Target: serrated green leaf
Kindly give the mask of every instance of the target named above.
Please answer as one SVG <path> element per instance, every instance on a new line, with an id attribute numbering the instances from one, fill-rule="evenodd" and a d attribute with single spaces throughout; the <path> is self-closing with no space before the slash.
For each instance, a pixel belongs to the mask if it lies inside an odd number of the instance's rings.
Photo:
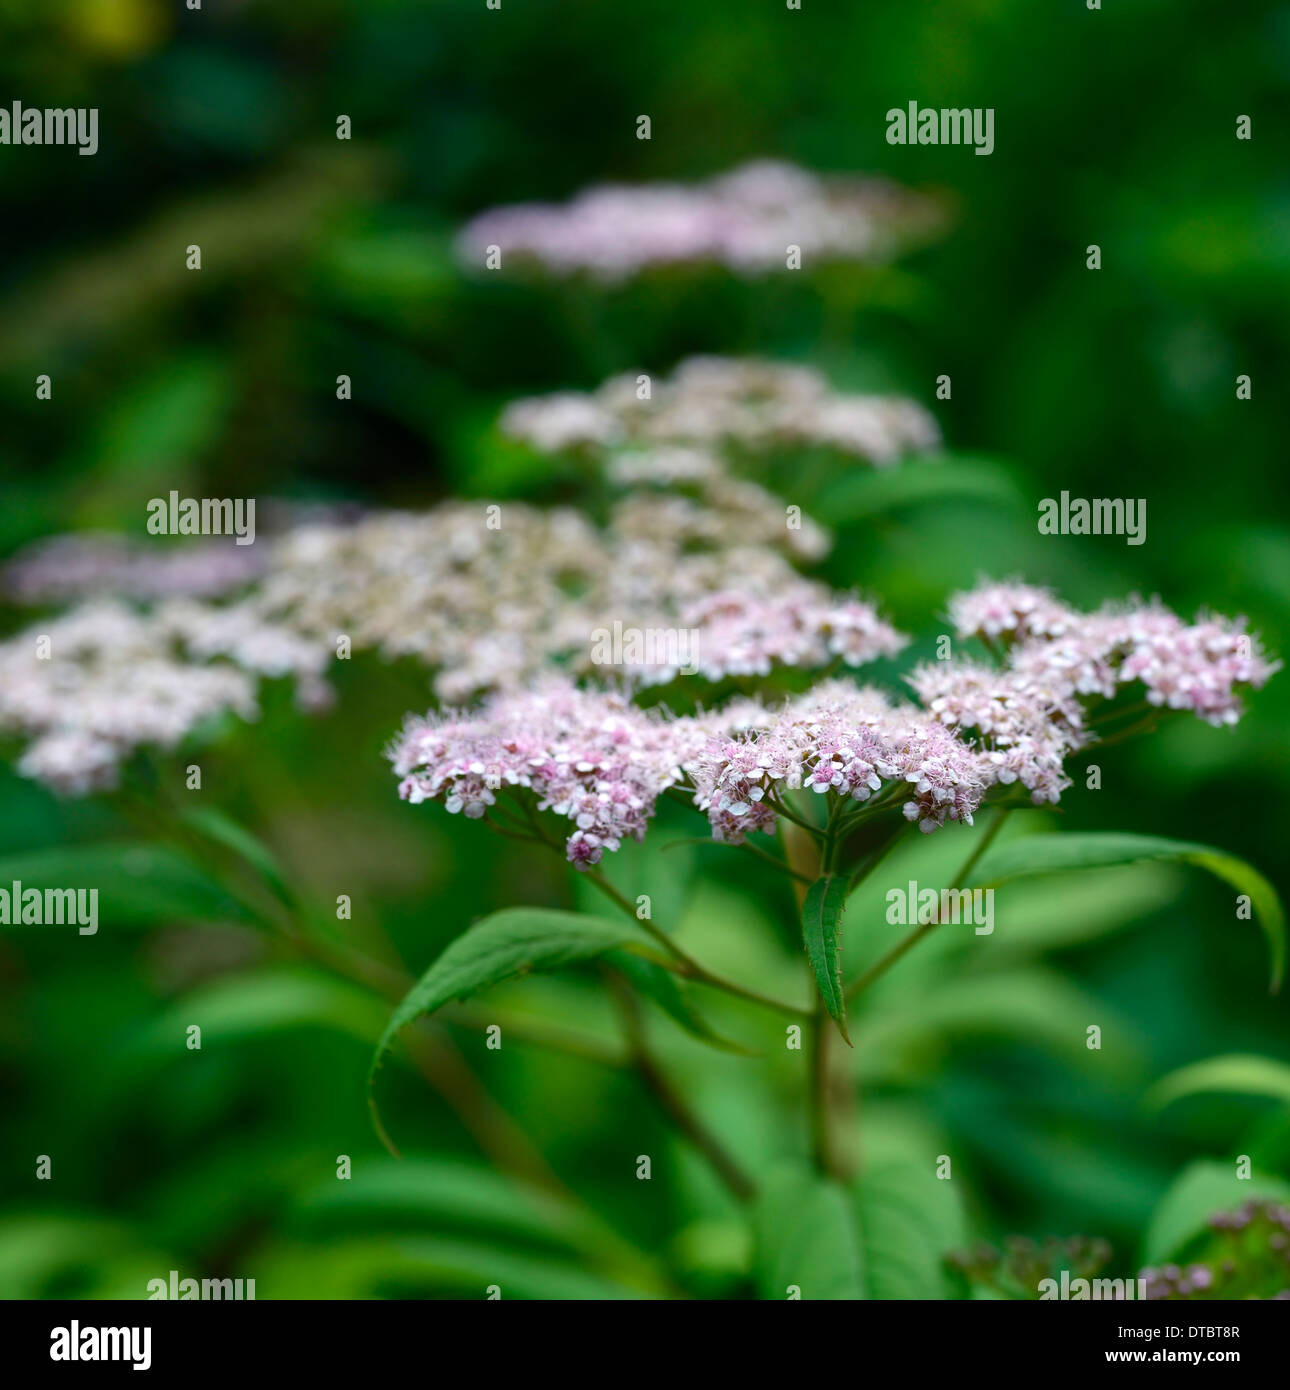
<path id="1" fill-rule="evenodd" d="M 844 1039 L 849 1043 L 841 965 L 840 929 L 849 887 L 849 875 L 826 874 L 814 882 L 807 891 L 802 910 L 802 929 L 805 948 L 822 1000 Z"/>
<path id="2" fill-rule="evenodd" d="M 1271 1098 L 1290 1104 L 1290 1064 L 1266 1057 L 1249 1054 L 1230 1054 L 1211 1058 L 1178 1069 L 1157 1082 L 1147 1094 L 1143 1104 L 1152 1109 L 1160 1109 L 1186 1096 L 1208 1092 L 1226 1092 Z"/>
<path id="3" fill-rule="evenodd" d="M 381 1037 L 374 1054 L 369 1075 L 369 1101 L 375 1126 L 384 1139 L 372 1089 L 377 1070 L 402 1028 L 454 999 L 461 1000 L 488 986 L 533 971 L 547 971 L 601 957 L 615 950 L 628 950 L 659 960 L 653 938 L 628 919 L 611 919 L 552 909 L 517 908 L 503 910 L 481 920 L 451 943 L 400 1003 Z"/>
<path id="4" fill-rule="evenodd" d="M 1068 872 L 1155 861 L 1187 863 L 1204 869 L 1248 895 L 1269 945 L 1272 990 L 1279 988 L 1284 972 L 1286 949 L 1285 915 L 1274 886 L 1250 864 L 1224 851 L 1196 843 L 1122 833 L 1074 832 L 1022 837 L 990 849 L 974 874 L 974 886 L 991 888 L 1020 877 Z"/>

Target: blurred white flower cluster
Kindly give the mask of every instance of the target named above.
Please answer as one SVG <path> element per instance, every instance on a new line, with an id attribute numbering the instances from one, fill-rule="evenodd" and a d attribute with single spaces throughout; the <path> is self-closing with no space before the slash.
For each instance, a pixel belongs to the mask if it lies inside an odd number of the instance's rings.
<path id="1" fill-rule="evenodd" d="M 581 191 L 565 204 L 520 204 L 490 209 L 471 220 L 458 235 L 457 254 L 467 268 L 484 269 L 491 247 L 499 248 L 501 270 L 517 262 L 560 277 L 583 273 L 606 282 L 620 282 L 660 266 L 716 263 L 738 274 L 757 275 L 786 269 L 788 247 L 799 247 L 803 265 L 844 259 L 878 264 L 938 231 L 946 217 L 940 202 L 882 179 L 820 176 L 783 161 L 759 160 L 697 184 L 600 185 Z"/>
<path id="2" fill-rule="evenodd" d="M 482 711 L 412 725 L 395 752 L 406 795 L 481 814 L 499 784 L 536 789 L 541 803 L 575 822 L 570 857 L 585 864 L 643 830 L 663 789 L 685 785 L 721 840 L 773 828 L 781 796 L 806 789 L 902 810 L 924 830 L 971 817 L 991 788 L 1019 783 L 1037 801 L 1054 801 L 1070 782 L 1064 762 L 1093 739 L 1087 709 L 1131 684 L 1143 687 L 1146 707 L 1189 710 L 1216 725 L 1237 720 L 1240 689 L 1260 686 L 1275 669 L 1240 622 L 1208 617 L 1190 624 L 1156 603 L 1129 603 L 1083 615 L 1039 588 L 991 583 L 949 601 L 958 637 L 981 639 L 984 660 L 957 658 L 920 667 L 909 678 L 921 704 L 896 703 L 880 691 L 827 680 L 785 703 L 743 699 L 699 718 L 648 721 L 626 696 L 685 676 L 756 683 L 785 668 L 830 672 L 896 656 L 907 642 L 870 603 L 804 576 L 796 566 L 826 555 L 831 538 L 797 509 L 730 469 L 730 453 L 812 443 L 885 457 L 933 440 L 936 427 L 907 402 L 890 405 L 885 438 L 818 426 L 832 407 L 858 418 L 861 409 L 807 369 L 694 358 L 642 402 L 633 379 L 617 378 L 590 395 L 521 402 L 506 413 L 503 426 L 547 448 L 590 448 L 600 512 L 455 500 L 425 511 L 303 518 L 260 546 L 254 568 L 197 544 L 186 554 L 63 538 L 21 556 L 6 570 L 7 591 L 18 600 L 87 599 L 67 615 L 37 623 L 0 645 L 0 732 L 19 737 L 21 772 L 74 795 L 114 785 L 122 762 L 143 745 L 170 748 L 221 711 L 254 718 L 260 680 L 291 677 L 306 709 L 326 702 L 328 665 L 341 652 L 369 650 L 425 665 L 439 700 L 454 706 L 488 696 Z M 567 412 L 557 430 L 546 412 Z"/>
<path id="3" fill-rule="evenodd" d="M 860 457 L 877 466 L 890 466 L 908 454 L 936 449 L 942 440 L 934 417 L 907 398 L 842 393 L 834 390 L 824 376 L 810 367 L 759 360 L 700 356 L 684 360 L 669 378 L 657 381 L 632 373 L 614 376 L 592 393 L 562 392 L 515 401 L 502 415 L 501 429 L 544 453 L 575 450 L 624 451 L 613 463 L 615 470 L 643 471 L 648 465 L 636 450 L 665 474 L 702 473 L 702 449 L 734 448 L 751 452 L 818 447 Z"/>
<path id="4" fill-rule="evenodd" d="M 20 605 L 29 606 L 68 602 L 88 595 L 107 593 L 138 600 L 155 600 L 170 596 L 209 598 L 222 596 L 254 581 L 263 572 L 265 547 L 237 546 L 224 539 L 197 539 L 180 547 L 162 548 L 109 533 L 71 533 L 36 542 L 18 554 L 4 568 L 4 586 L 7 596 Z"/>
<path id="5" fill-rule="evenodd" d="M 415 660 L 430 669 L 438 698 L 459 703 L 489 691 L 517 691 L 554 669 L 579 677 L 606 674 L 595 653 L 596 634 L 615 624 L 638 633 L 686 633 L 694 671 L 710 680 L 763 677 L 782 666 L 856 665 L 899 652 L 905 641 L 868 603 L 803 576 L 796 566 L 825 556 L 831 538 L 810 518 L 728 467 L 727 447 L 805 442 L 809 402 L 842 402 L 815 373 L 800 368 L 699 359 L 684 365 L 661 393 L 662 416 L 617 409 L 614 383 L 594 397 L 642 446 L 596 453 L 600 517 L 567 508 L 452 500 L 424 512 L 378 512 L 357 516 L 288 516 L 285 530 L 242 549 L 200 539 L 169 548 L 94 536 L 54 538 L 19 554 L 4 570 L 5 595 L 20 604 L 83 602 L 66 616 L 36 623 L 0 646 L 0 730 L 27 742 L 19 767 L 65 792 L 79 793 L 113 784 L 121 762 L 141 745 L 172 747 L 210 715 L 225 710 L 251 718 L 260 678 L 294 677 L 301 703 L 313 708 L 326 698 L 325 670 L 341 648 Z M 609 676 L 637 688 L 669 682 L 680 667 L 629 647 L 616 657 Z M 887 403 L 894 417 L 921 415 L 912 403 Z M 688 429 L 699 442 L 661 442 Z"/>
<path id="6" fill-rule="evenodd" d="M 117 601 L 97 600 L 0 643 L 0 730 L 18 732 L 28 741 L 17 769 L 65 793 L 79 795 L 115 786 L 121 762 L 142 744 L 170 750 L 203 721 L 228 711 L 248 719 L 256 716 L 256 676 L 296 675 L 302 701 L 326 698 L 321 677 L 327 654 L 286 630 L 230 617 L 235 611 L 180 599 L 145 614 Z M 217 654 L 234 660 L 212 664 L 206 659 Z"/>
<path id="7" fill-rule="evenodd" d="M 517 689 L 556 665 L 582 674 L 591 670 L 593 633 L 614 621 L 642 629 L 697 629 L 702 672 L 711 678 L 768 671 L 773 664 L 817 665 L 833 658 L 870 660 L 903 644 L 870 606 L 801 576 L 789 557 L 815 558 L 828 544 L 816 527 L 788 530 L 781 507 L 759 489 L 730 481 L 724 510 L 703 499 L 632 494 L 613 507 L 602 529 L 576 511 L 506 504 L 490 530 L 483 505 L 452 501 L 423 514 L 377 514 L 352 527 L 303 528 L 281 542 L 275 564 L 248 602 L 261 620 L 284 624 L 323 643 L 345 633 L 355 648 L 375 648 L 388 657 L 412 656 L 435 670 L 434 687 L 440 697 L 453 703 L 489 689 Z M 641 685 L 671 679 L 668 668 L 626 664 L 615 671 Z"/>

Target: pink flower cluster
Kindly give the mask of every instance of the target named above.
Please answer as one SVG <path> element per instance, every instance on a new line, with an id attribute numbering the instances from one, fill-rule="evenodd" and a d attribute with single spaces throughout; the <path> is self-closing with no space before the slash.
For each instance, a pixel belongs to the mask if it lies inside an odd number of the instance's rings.
<path id="1" fill-rule="evenodd" d="M 740 843 L 751 830 L 774 831 L 779 794 L 804 790 L 865 802 L 886 787 L 907 818 L 929 831 L 954 819 L 968 823 L 989 786 L 978 755 L 948 727 L 911 705 L 894 705 L 879 691 L 831 681 L 772 710 L 753 700 L 735 700 L 719 712 L 671 718 L 634 707 L 618 694 L 581 690 L 567 683 L 550 682 L 526 694 L 494 695 L 475 713 L 411 719 L 390 751 L 402 798 L 414 803 L 439 800 L 449 812 L 482 818 L 504 788 L 526 789 L 535 796 L 538 811 L 550 810 L 572 822 L 566 856 L 577 866 L 593 865 L 628 838 L 641 839 L 663 793 L 671 786 L 686 786 L 720 842 Z"/>
<path id="2" fill-rule="evenodd" d="M 909 640 L 880 618 L 874 606 L 855 598 L 842 598 L 809 581 L 788 582 L 780 593 L 770 597 L 729 590 L 698 599 L 682 611 L 679 623 L 697 633 L 698 673 L 713 681 L 728 676 L 766 676 L 774 666 L 809 667 L 825 666 L 834 655 L 854 667 L 884 656 L 895 656 Z"/>
<path id="3" fill-rule="evenodd" d="M 1055 802 L 1071 781 L 1064 771 L 1065 757 L 1087 744 L 1083 705 L 1064 681 L 1046 681 L 1042 672 L 1030 675 L 965 660 L 920 666 L 908 679 L 931 716 L 947 727 L 977 736 L 977 755 L 987 782 L 1008 785 L 1019 782 L 1029 790 L 1036 803 Z"/>
<path id="4" fill-rule="evenodd" d="M 950 600 L 950 612 L 959 636 L 1004 640 L 1008 644 L 1003 666 L 958 660 L 921 666 L 909 679 L 924 705 L 946 725 L 978 735 L 981 750 L 1000 783 L 1021 782 L 1038 802 L 1055 801 L 1069 782 L 1061 767 L 1066 756 L 1090 743 L 1083 702 L 1090 697 L 1112 699 L 1123 686 L 1141 682 L 1149 705 L 1192 712 L 1215 726 L 1234 724 L 1240 716 L 1239 686 L 1260 687 L 1278 667 L 1268 661 L 1242 621 L 1208 616 L 1190 624 L 1157 602 L 1107 606 L 1086 615 L 1061 603 L 1045 590 L 1011 584 L 986 585 Z"/>
<path id="5" fill-rule="evenodd" d="M 774 710 L 744 708 L 737 737 L 712 735 L 686 767 L 695 788 L 695 803 L 708 814 L 715 839 L 738 844 L 751 830 L 774 831 L 777 798 L 785 792 L 804 790 L 865 802 L 890 783 L 892 793 L 901 797 L 904 816 L 928 832 L 954 819 L 969 824 L 989 785 L 974 750 L 936 719 L 907 704 L 894 705 L 878 690 L 830 681 Z"/>
<path id="6" fill-rule="evenodd" d="M 641 839 L 660 795 L 682 779 L 681 763 L 689 740 L 699 737 L 700 723 L 690 720 L 668 721 L 634 707 L 618 694 L 586 691 L 555 680 L 526 693 L 494 696 L 474 715 L 460 713 L 410 720 L 389 754 L 400 780 L 399 795 L 411 803 L 440 799 L 449 812 L 480 819 L 495 803 L 502 788 L 526 788 L 537 797 L 537 810 L 550 810 L 573 824 L 567 843 L 568 860 L 580 867 L 597 864 L 605 850 L 617 850 L 624 838 Z"/>
<path id="7" fill-rule="evenodd" d="M 1109 604 L 1087 615 L 1061 604 L 1046 590 L 986 585 L 952 604 L 960 637 L 987 631 L 978 624 L 992 607 L 997 613 L 1000 593 L 1008 592 L 1013 611 L 1012 634 L 1021 640 L 1009 652 L 1007 668 L 1021 676 L 1081 695 L 1113 696 L 1119 686 L 1141 681 L 1150 705 L 1192 712 L 1214 726 L 1236 724 L 1242 712 L 1238 686 L 1261 687 L 1281 664 L 1267 660 L 1257 639 L 1246 631 L 1246 619 L 1205 615 L 1190 624 L 1157 601 Z"/>
<path id="8" fill-rule="evenodd" d="M 592 865 L 628 838 L 641 838 L 662 794 L 672 786 L 687 788 L 719 841 L 738 844 L 752 831 L 773 832 L 787 796 L 808 792 L 900 811 L 926 833 L 955 820 L 968 824 L 993 787 L 1021 783 L 1038 803 L 1055 801 L 1069 784 L 1064 759 L 1092 741 L 1085 704 L 1140 681 L 1151 704 L 1193 711 L 1212 724 L 1229 724 L 1239 716 L 1238 685 L 1261 685 L 1275 670 L 1239 622 L 1210 617 L 1189 625 L 1160 605 L 1137 603 L 1081 615 L 1040 590 L 1013 585 L 986 587 L 951 601 L 960 636 L 987 635 L 1007 643 L 1004 665 L 959 660 L 923 665 L 909 679 L 923 704 L 897 703 L 875 688 L 829 679 L 773 708 L 748 698 L 696 716 L 672 717 L 638 708 L 620 694 L 580 689 L 562 680 L 523 693 L 495 695 L 476 713 L 411 720 L 391 751 L 403 798 L 442 801 L 449 811 L 482 817 L 502 787 L 527 788 L 545 809 L 573 822 L 566 853 L 576 866 Z M 902 640 L 863 603 L 835 605 L 826 628 L 785 618 L 785 607 L 722 592 L 696 606 L 693 617 L 718 639 L 725 671 L 765 672 L 770 663 L 815 659 L 814 642 L 852 646 L 860 659 L 898 649 Z"/>
<path id="9" fill-rule="evenodd" d="M 958 635 L 1010 640 L 1035 636 L 1060 636 L 1068 629 L 1075 615 L 1074 611 L 1043 589 L 1014 582 L 1006 583 L 983 583 L 977 589 L 953 595 L 948 604 L 949 617 Z"/>

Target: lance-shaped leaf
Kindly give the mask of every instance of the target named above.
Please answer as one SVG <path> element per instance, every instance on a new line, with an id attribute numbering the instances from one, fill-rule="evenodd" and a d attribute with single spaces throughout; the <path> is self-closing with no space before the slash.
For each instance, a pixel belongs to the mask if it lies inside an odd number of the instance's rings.
<path id="1" fill-rule="evenodd" d="M 1227 1054 L 1206 1059 L 1174 1071 L 1157 1082 L 1147 1094 L 1143 1104 L 1152 1109 L 1162 1108 L 1181 1098 L 1202 1093 L 1220 1093 L 1241 1094 L 1274 1099 L 1290 1105 L 1290 1065 L 1272 1058 L 1249 1054 Z"/>
<path id="2" fill-rule="evenodd" d="M 606 955 L 610 951 L 626 950 L 660 961 L 662 956 L 649 934 L 628 919 L 610 919 L 551 909 L 519 908 L 504 910 L 485 918 L 451 943 L 403 999 L 390 1020 L 375 1051 L 369 1076 L 369 1102 L 377 1129 L 383 1136 L 372 1090 L 376 1072 L 400 1031 L 417 1018 L 430 1014 L 450 1001 L 463 999 L 491 985 L 534 971 L 550 971 Z"/>
<path id="3" fill-rule="evenodd" d="M 850 876 L 839 874 L 826 874 L 814 882 L 807 891 L 802 910 L 802 929 L 806 952 L 824 1004 L 845 1040 L 850 1044 L 846 1021 L 844 988 L 842 980 L 840 935 L 842 915 L 846 904 Z"/>
<path id="4" fill-rule="evenodd" d="M 1026 836 L 990 849 L 973 875 L 975 887 L 992 888 L 1019 877 L 1059 873 L 1154 861 L 1189 863 L 1209 871 L 1248 897 L 1269 945 L 1272 990 L 1278 990 L 1283 976 L 1286 952 L 1286 926 L 1283 908 L 1272 884 L 1252 866 L 1235 856 L 1210 846 L 1155 837 L 1116 833 L 1057 833 Z"/>
<path id="5" fill-rule="evenodd" d="M 818 515 L 829 517 L 834 525 L 849 524 L 908 507 L 949 502 L 976 501 L 998 507 L 1016 507 L 1020 499 L 1019 489 L 1006 470 L 995 460 L 974 456 L 926 456 L 907 460 L 900 469 L 853 470 L 826 487 L 814 506 Z"/>

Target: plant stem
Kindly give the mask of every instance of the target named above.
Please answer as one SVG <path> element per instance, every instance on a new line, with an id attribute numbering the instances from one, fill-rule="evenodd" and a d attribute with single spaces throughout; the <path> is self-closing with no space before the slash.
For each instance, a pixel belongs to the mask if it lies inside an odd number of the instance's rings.
<path id="1" fill-rule="evenodd" d="M 625 913 L 635 921 L 677 962 L 677 974 L 790 1017 L 809 1017 L 810 1010 L 772 998 L 716 974 L 691 956 L 649 918 L 639 918 L 635 907 L 597 870 L 588 869 L 583 871 L 589 881 Z M 558 853 L 561 847 L 548 835 L 531 806 L 524 803 L 523 808 L 536 839 Z M 816 835 L 821 833 L 807 826 Z"/>
<path id="2" fill-rule="evenodd" d="M 1100 738 L 1094 743 L 1089 745 L 1090 751 L 1112 746 L 1145 732 L 1152 731 L 1161 719 L 1163 711 L 1155 710 L 1150 714 L 1129 726 L 1122 726 L 1106 737 Z"/>
<path id="3" fill-rule="evenodd" d="M 426 1081 L 439 1094 L 483 1152 L 500 1169 L 589 1209 L 561 1180 L 512 1116 L 494 1099 L 448 1036 L 423 1019 L 404 1036 L 408 1056 Z M 404 969 L 377 960 L 347 945 L 319 939 L 311 931 L 298 896 L 292 891 L 287 902 L 274 898 L 283 910 L 279 915 L 256 914 L 266 926 L 277 930 L 284 941 L 301 957 L 375 995 L 399 1004 L 416 982 Z M 160 808 L 160 788 L 152 799 L 138 798 L 128 808 L 161 840 L 187 853 L 198 847 L 180 819 L 177 807 Z M 245 898 L 220 876 L 219 880 L 229 895 L 245 905 Z"/>
<path id="4" fill-rule="evenodd" d="M 744 850 L 770 864 L 786 875 L 809 885 L 810 880 L 795 870 L 783 860 L 754 845 L 748 841 L 738 844 L 716 840 L 708 837 L 694 837 L 685 839 L 671 841 L 662 848 L 665 852 L 682 846 L 695 845 Z"/>
<path id="5" fill-rule="evenodd" d="M 733 847 L 742 849 L 753 855 L 774 866 L 781 872 L 801 883 L 809 885 L 811 881 L 804 875 L 799 873 L 784 861 L 746 840 L 741 845 Z M 709 843 L 718 844 L 723 843 L 718 841 L 710 841 Z"/>
<path id="6" fill-rule="evenodd" d="M 853 873 L 848 889 L 849 897 L 876 869 L 900 840 L 900 831 L 903 827 L 899 823 L 877 848 L 873 849 L 857 866 Z"/>
<path id="7" fill-rule="evenodd" d="M 1101 714 L 1092 718 L 1087 721 L 1089 727 L 1094 727 L 1114 721 L 1131 715 L 1135 715 L 1147 710 L 1157 708 L 1144 699 L 1139 700 Z"/>
<path id="8" fill-rule="evenodd" d="M 636 996 L 625 980 L 606 966 L 603 970 L 622 1019 L 632 1064 L 659 1104 L 708 1161 L 730 1192 L 741 1202 L 748 1202 L 756 1189 L 729 1154 L 692 1111 L 650 1053 Z M 635 908 L 599 871 L 591 870 L 586 872 L 590 881 L 621 910 L 638 923 L 679 963 L 678 973 L 780 1012 L 807 1013 L 792 1006 L 772 1000 L 713 974 L 682 950 L 650 919 L 640 919 Z M 536 839 L 558 852 L 559 847 L 547 834 L 530 806 L 523 807 Z"/>
<path id="9" fill-rule="evenodd" d="M 636 994 L 618 973 L 606 968 L 604 972 L 621 1016 L 632 1062 L 645 1085 L 671 1120 L 705 1158 L 724 1185 L 739 1202 L 746 1203 L 755 1196 L 755 1187 L 736 1161 L 693 1111 L 651 1054 L 645 1035 L 644 1024 Z"/>
<path id="10" fill-rule="evenodd" d="M 813 825 L 797 814 L 784 803 L 782 799 L 773 796 L 766 799 L 778 814 L 807 832 L 817 839 L 823 839 L 823 833 L 819 827 Z"/>
<path id="11" fill-rule="evenodd" d="M 808 1017 L 810 1010 L 771 998 L 720 976 L 709 970 L 683 950 L 663 931 L 649 919 L 640 919 L 634 906 L 598 872 L 586 871 L 587 879 L 636 922 L 673 957 L 678 966 L 676 973 L 694 981 L 712 987 L 788 1016 Z"/>
<path id="12" fill-rule="evenodd" d="M 808 1100 L 812 1157 L 817 1171 L 824 1177 L 839 1176 L 833 1148 L 830 1111 L 829 1047 L 831 1039 L 832 1023 L 821 1001 L 814 1012 L 810 1026 L 810 1044 Z"/>
<path id="13" fill-rule="evenodd" d="M 935 916 L 917 927 L 878 961 L 848 986 L 845 993 L 848 1000 L 860 993 L 895 964 L 915 945 L 934 930 L 940 923 Z M 975 848 L 963 865 L 950 887 L 950 891 L 960 889 L 994 839 L 1010 814 L 1007 808 L 1000 809 L 991 824 L 979 838 Z"/>
<path id="14" fill-rule="evenodd" d="M 463 1004 L 447 1005 L 439 1015 L 446 1023 L 476 1032 L 487 1032 L 492 1026 L 499 1026 L 503 1035 L 523 1043 L 610 1068 L 622 1068 L 630 1062 L 621 1049 L 592 1033 L 552 1024 L 537 1018 L 517 1018 L 494 1011 L 486 1013 Z"/>
<path id="15" fill-rule="evenodd" d="M 828 1046 L 833 1025 L 815 981 L 808 968 L 814 1002 L 807 1027 L 807 1060 L 806 1099 L 810 1148 L 816 1169 L 823 1176 L 834 1176 L 836 1169 L 832 1148 Z M 829 817 L 829 830 L 822 836 L 816 831 L 811 837 L 800 833 L 800 822 L 781 824 L 780 829 L 786 856 L 799 870 L 797 876 L 801 883 L 811 883 L 829 870 L 834 841 L 833 826 L 837 815 L 834 810 Z M 794 934 L 801 939 L 801 916 L 806 890 L 799 885 L 796 890 L 798 920 L 793 923 Z"/>

